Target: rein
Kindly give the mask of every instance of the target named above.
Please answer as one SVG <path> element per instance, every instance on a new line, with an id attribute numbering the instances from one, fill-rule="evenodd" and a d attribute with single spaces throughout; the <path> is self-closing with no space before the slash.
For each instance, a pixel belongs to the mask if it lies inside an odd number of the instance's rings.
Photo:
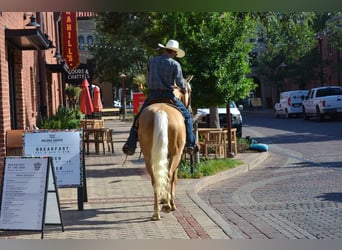
<path id="1" fill-rule="evenodd" d="M 193 76 L 192 74 L 191 76 L 186 79 L 185 78 L 186 86 L 186 91 L 185 93 L 181 91 L 179 87 L 175 86 L 174 91 L 174 93 L 178 99 L 180 99 L 189 111 L 191 111 L 191 90 L 190 81 L 192 80 Z M 175 93 L 176 92 L 178 93 Z"/>

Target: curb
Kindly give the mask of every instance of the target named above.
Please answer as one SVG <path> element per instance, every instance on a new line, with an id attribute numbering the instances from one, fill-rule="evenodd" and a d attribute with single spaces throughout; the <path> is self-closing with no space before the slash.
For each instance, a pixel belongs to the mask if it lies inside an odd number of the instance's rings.
<path id="1" fill-rule="evenodd" d="M 259 155 L 241 166 L 228 170 L 224 171 L 213 176 L 208 176 L 201 179 L 195 184 L 191 184 L 186 188 L 186 192 L 192 201 L 196 203 L 203 212 L 207 214 L 209 218 L 221 228 L 229 238 L 234 239 L 244 239 L 243 235 L 235 228 L 226 221 L 214 210 L 208 205 L 198 196 L 198 192 L 206 187 L 210 185 L 227 179 L 241 173 L 247 172 L 252 169 L 260 165 L 268 156 L 268 152 L 257 153 Z"/>

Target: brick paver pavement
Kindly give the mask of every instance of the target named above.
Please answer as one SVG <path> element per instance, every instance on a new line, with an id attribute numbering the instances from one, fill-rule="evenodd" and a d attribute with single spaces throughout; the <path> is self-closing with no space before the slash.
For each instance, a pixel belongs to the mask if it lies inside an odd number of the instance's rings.
<path id="1" fill-rule="evenodd" d="M 44 239 L 226 239 L 235 234 L 229 224 L 225 223 L 210 207 L 206 207 L 205 203 L 197 197 L 197 191 L 203 187 L 234 173 L 229 171 L 213 177 L 199 179 L 179 179 L 176 188 L 176 199 L 177 211 L 166 214 L 162 213 L 161 221 L 150 221 L 153 210 L 153 192 L 149 177 L 145 170 L 143 159 L 139 159 L 139 152 L 125 160 L 125 156 L 120 149 L 127 138 L 130 122 L 125 122 L 118 120 L 110 120 L 105 122 L 106 127 L 114 128 L 114 142 L 115 152 L 104 155 L 91 153 L 85 157 L 86 167 L 88 201 L 84 203 L 84 209 L 79 212 L 77 202 L 77 189 L 63 188 L 58 189 L 65 231 L 62 232 L 61 227 L 48 225 L 44 228 Z M 31 239 L 40 239 L 40 233 L 34 232 L 0 231 L 0 238 Z M 242 154 L 238 157 L 245 159 L 246 163 L 258 158 L 260 155 L 246 155 Z M 234 171 L 247 171 L 248 164 Z"/>
<path id="2" fill-rule="evenodd" d="M 237 175 L 227 180 L 215 183 L 201 190 L 199 196 L 222 217 L 225 221 L 231 225 L 236 233 L 234 238 L 251 239 L 342 239 L 342 219 L 341 215 L 342 207 L 341 198 L 342 188 L 341 155 L 320 156 L 316 159 L 303 159 L 298 153 L 272 145 L 272 149 L 269 153 L 267 158 L 259 167 L 241 175 Z"/>

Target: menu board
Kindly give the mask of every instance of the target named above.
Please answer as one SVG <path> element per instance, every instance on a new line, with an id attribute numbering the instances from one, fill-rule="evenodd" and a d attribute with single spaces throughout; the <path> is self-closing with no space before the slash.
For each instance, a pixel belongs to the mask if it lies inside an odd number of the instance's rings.
<path id="1" fill-rule="evenodd" d="M 49 158 L 21 158 L 11 157 L 5 159 L 5 163 L 2 187 L 0 219 L 0 228 L 6 230 L 25 230 L 40 231 L 43 229 L 46 200 L 49 166 Z"/>
<path id="2" fill-rule="evenodd" d="M 83 184 L 83 170 L 82 166 L 83 162 L 82 160 L 81 141 L 82 135 L 81 130 L 55 131 L 46 130 L 40 130 L 36 131 L 28 131 L 24 133 L 24 156 L 48 156 L 52 157 L 57 187 L 81 187 Z"/>

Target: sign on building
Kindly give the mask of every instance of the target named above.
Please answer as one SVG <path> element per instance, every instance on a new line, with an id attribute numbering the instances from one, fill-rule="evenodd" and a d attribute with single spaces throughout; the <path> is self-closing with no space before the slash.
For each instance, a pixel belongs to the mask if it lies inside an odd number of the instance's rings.
<path id="1" fill-rule="evenodd" d="M 78 36 L 77 23 L 76 12 L 62 12 L 61 27 L 62 25 L 62 54 L 66 61 L 66 62 L 70 69 L 74 69 L 77 68 L 80 63 L 79 53 L 78 48 Z"/>

